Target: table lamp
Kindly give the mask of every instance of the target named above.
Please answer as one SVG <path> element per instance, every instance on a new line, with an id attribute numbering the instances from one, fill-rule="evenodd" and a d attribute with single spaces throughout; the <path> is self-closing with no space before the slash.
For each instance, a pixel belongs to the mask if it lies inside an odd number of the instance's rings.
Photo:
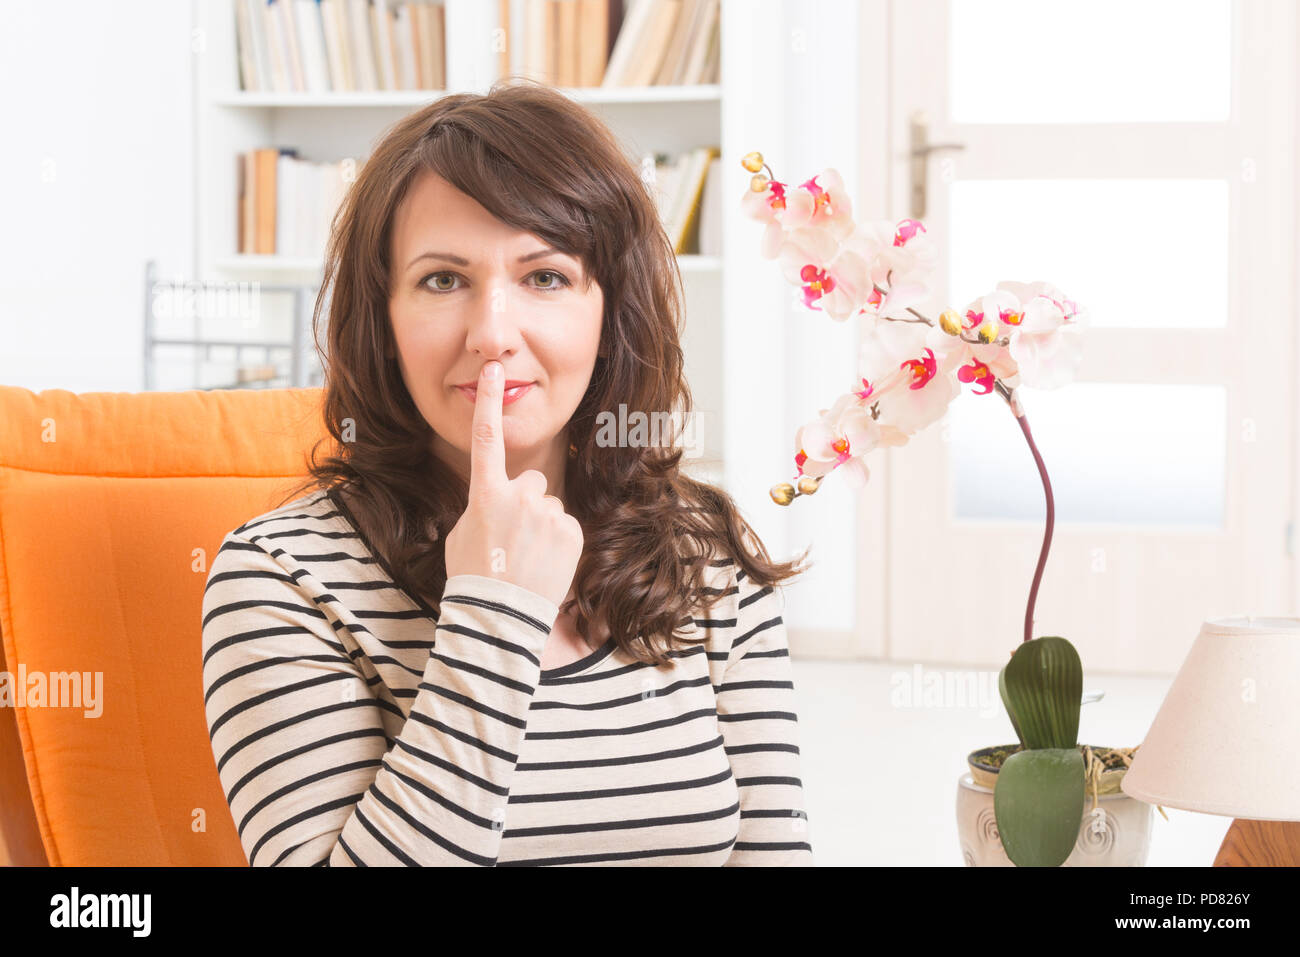
<path id="1" fill-rule="evenodd" d="M 1128 796 L 1152 804 L 1235 818 L 1215 858 L 1214 866 L 1300 866 L 1300 711 L 1300 618 L 1245 617 L 1206 619 L 1120 786 Z"/>

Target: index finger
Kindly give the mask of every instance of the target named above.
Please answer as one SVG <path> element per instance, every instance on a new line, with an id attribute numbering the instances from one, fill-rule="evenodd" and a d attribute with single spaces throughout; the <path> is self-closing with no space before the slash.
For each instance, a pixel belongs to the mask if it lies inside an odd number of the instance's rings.
<path id="1" fill-rule="evenodd" d="M 505 457 L 502 421 L 502 411 L 504 392 L 504 373 L 499 363 L 492 361 L 483 365 L 478 378 L 471 434 L 470 465 L 470 494 L 475 488 L 494 487 L 506 484 Z M 495 379 L 488 378 L 487 369 L 496 366 L 497 374 Z"/>

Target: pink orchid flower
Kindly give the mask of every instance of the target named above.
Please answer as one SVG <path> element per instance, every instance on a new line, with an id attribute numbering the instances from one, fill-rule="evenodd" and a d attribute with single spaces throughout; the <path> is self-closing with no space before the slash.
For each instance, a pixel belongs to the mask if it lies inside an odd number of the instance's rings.
<path id="1" fill-rule="evenodd" d="M 1023 315 L 1010 339 L 1009 352 L 1017 364 L 1026 382 L 1037 388 L 1052 389 L 1065 384 L 1075 377 L 1082 360 L 1086 314 L 1074 301 L 1067 298 L 1057 287 L 1045 282 L 1024 283 L 1003 282 L 998 284 L 997 292 L 1016 297 Z"/>
<path id="2" fill-rule="evenodd" d="M 824 312 L 835 320 L 843 321 L 852 315 L 867 283 L 865 264 L 853 253 L 843 250 L 829 229 L 818 226 L 808 226 L 786 231 L 779 253 L 780 264 L 785 280 L 798 287 L 801 300 L 806 307 Z"/>
<path id="3" fill-rule="evenodd" d="M 833 236 L 837 242 L 847 237 L 855 227 L 852 217 L 852 206 L 841 176 L 835 169 L 827 169 L 800 185 L 798 189 L 787 194 L 785 210 L 781 220 L 784 229 L 791 230 L 812 226 L 820 226 Z"/>
<path id="4" fill-rule="evenodd" d="M 1006 347 L 998 343 L 973 343 L 946 332 L 937 324 L 926 333 L 925 344 L 936 354 L 941 372 L 956 371 L 959 382 L 972 382 L 981 387 L 974 394 L 987 394 L 993 391 L 995 380 L 1001 380 L 1011 390 L 1020 384 L 1019 368 Z M 978 301 L 968 306 L 962 318 L 962 332 L 969 337 L 983 322 L 983 305 Z"/>
<path id="5" fill-rule="evenodd" d="M 866 295 L 860 303 L 860 313 L 873 318 L 905 317 L 909 308 L 919 305 L 929 294 L 928 280 L 937 259 L 937 253 L 922 222 L 906 218 L 897 224 L 881 221 L 861 225 L 843 242 L 843 248 L 854 253 L 868 264 L 870 282 Z"/>
<path id="6" fill-rule="evenodd" d="M 742 198 L 741 205 L 742 214 L 764 224 L 765 228 L 760 241 L 760 253 L 764 259 L 773 259 L 777 257 L 785 234 L 785 229 L 782 223 L 787 204 L 787 184 L 771 179 L 765 192 L 747 191 Z"/>
<path id="7" fill-rule="evenodd" d="M 759 250 L 765 259 L 777 258 L 787 232 L 812 227 L 824 229 L 838 242 L 854 230 L 851 199 L 845 189 L 842 178 L 836 170 L 828 169 L 792 189 L 784 183 L 770 179 L 766 192 L 758 193 L 749 190 L 742 199 L 741 207 L 743 215 L 766 224 Z"/>
<path id="8" fill-rule="evenodd" d="M 869 410 L 860 404 L 856 395 L 851 392 L 840 397 L 830 410 L 823 410 L 820 418 L 802 427 L 796 438 L 799 450 L 795 458 L 798 474 L 818 477 L 840 468 L 852 487 L 860 487 L 869 479 L 869 471 L 862 458 L 878 444 L 881 437 L 881 429 L 873 419 Z"/>
<path id="9" fill-rule="evenodd" d="M 927 325 L 893 322 L 878 322 L 862 332 L 859 356 L 860 369 L 867 383 L 879 382 L 868 401 L 878 401 L 880 406 L 880 418 L 908 436 L 942 418 L 948 405 L 961 391 L 956 379 L 927 342 Z"/>

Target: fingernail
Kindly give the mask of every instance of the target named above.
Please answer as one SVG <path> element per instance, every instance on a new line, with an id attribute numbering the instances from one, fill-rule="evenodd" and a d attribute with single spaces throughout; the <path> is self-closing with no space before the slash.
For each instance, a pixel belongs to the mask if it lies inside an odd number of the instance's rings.
<path id="1" fill-rule="evenodd" d="M 485 367 L 485 376 L 488 381 L 497 381 L 501 376 L 501 367 L 499 363 L 495 362 L 490 362 Z"/>

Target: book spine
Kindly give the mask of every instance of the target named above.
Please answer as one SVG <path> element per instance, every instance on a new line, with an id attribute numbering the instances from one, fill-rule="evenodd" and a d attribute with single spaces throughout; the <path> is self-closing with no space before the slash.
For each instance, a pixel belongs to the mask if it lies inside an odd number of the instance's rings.
<path id="1" fill-rule="evenodd" d="M 380 81 L 377 75 L 374 39 L 372 5 L 365 0 L 347 0 L 350 17 L 350 29 L 344 33 L 348 43 L 348 50 L 353 66 L 354 88 L 367 92 L 381 89 Z"/>

